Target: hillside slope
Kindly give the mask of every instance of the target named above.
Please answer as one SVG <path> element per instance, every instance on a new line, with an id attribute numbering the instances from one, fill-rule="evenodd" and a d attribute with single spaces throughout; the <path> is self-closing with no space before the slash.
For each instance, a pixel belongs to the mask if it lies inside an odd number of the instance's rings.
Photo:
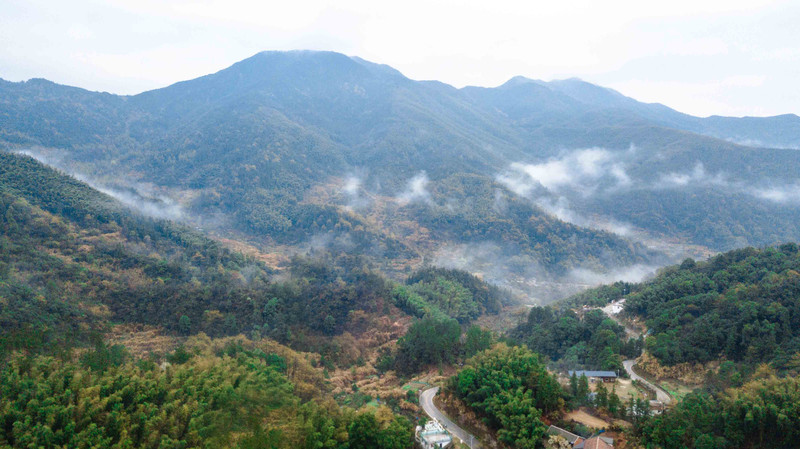
<path id="1" fill-rule="evenodd" d="M 664 365 L 704 363 L 712 361 L 727 360 L 748 366 L 751 370 L 763 362 L 780 371 L 790 370 L 800 350 L 800 327 L 796 326 L 800 318 L 800 252 L 796 243 L 787 243 L 779 246 L 759 249 L 750 247 L 723 253 L 700 263 L 688 258 L 680 264 L 661 269 L 655 278 L 643 283 L 623 283 L 591 289 L 563 303 L 571 307 L 584 304 L 599 306 L 625 296 L 624 315 L 643 321 L 648 331 L 644 347 Z"/>
<path id="2" fill-rule="evenodd" d="M 131 97 L 96 93 L 39 80 L 18 83 L 0 82 L 0 138 L 5 149 L 26 151 L 58 161 L 63 167 L 114 187 L 153 185 L 184 207 L 194 222 L 266 248 L 334 241 L 338 250 L 368 254 L 378 261 L 413 265 L 448 246 L 476 243 L 430 222 L 429 216 L 448 206 L 482 200 L 446 184 L 461 176 L 480 176 L 483 183 L 494 182 L 535 206 L 524 219 L 549 222 L 544 234 L 574 235 L 579 242 L 563 256 L 538 260 L 549 277 L 574 268 L 590 247 L 612 247 L 605 253 L 624 265 L 640 262 L 644 252 L 617 241 L 608 246 L 608 235 L 582 229 L 595 228 L 646 241 L 657 239 L 724 250 L 748 244 L 763 245 L 799 238 L 797 189 L 800 152 L 743 146 L 717 138 L 727 129 L 739 129 L 745 134 L 728 140 L 772 142 L 788 147 L 800 128 L 793 116 L 759 119 L 694 118 L 658 105 L 642 104 L 611 90 L 573 79 L 546 83 L 517 77 L 497 88 L 456 88 L 436 82 L 410 80 L 392 68 L 334 52 L 263 52 L 216 73 Z M 442 240 L 419 245 L 397 238 L 398 223 L 373 218 L 384 199 L 414 211 L 401 215 L 423 234 L 429 230 Z M 493 220 L 494 209 L 483 208 L 481 221 Z M 555 254 L 566 247 L 557 242 L 543 252 Z M 592 253 L 587 264 L 597 269 L 601 257 Z M 500 240 L 520 241 L 495 227 Z M 542 251 L 525 243 L 521 251 L 536 255 Z M 547 214 L 576 226 L 570 228 L 542 216 Z M 334 205 L 319 198 L 336 199 Z"/>

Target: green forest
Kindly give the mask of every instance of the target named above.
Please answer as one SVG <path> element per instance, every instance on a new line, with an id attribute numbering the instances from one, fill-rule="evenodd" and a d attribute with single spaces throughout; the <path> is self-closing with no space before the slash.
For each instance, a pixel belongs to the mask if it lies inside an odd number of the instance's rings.
<path id="1" fill-rule="evenodd" d="M 0 447 L 132 447 L 349 448 L 409 448 L 412 443 L 412 417 L 392 398 L 376 408 L 348 407 L 372 399 L 354 388 L 350 395 L 332 394 L 330 373 L 362 367 L 373 348 L 352 346 L 352 334 L 369 335 L 371 325 L 387 318 L 410 323 L 395 345 L 387 341 L 388 368 L 407 375 L 457 361 L 490 347 L 495 337 L 478 327 L 461 327 L 484 314 L 497 313 L 508 298 L 498 289 L 463 271 L 428 268 L 412 274 L 404 284 L 396 283 L 369 269 L 363 259 L 345 254 L 317 253 L 313 258 L 298 256 L 290 260 L 280 277 L 256 259 L 231 251 L 183 225 L 141 216 L 82 183 L 26 157 L 0 153 L 0 374 L 3 383 L 0 404 Z M 132 353 L 123 345 L 110 340 L 118 326 L 147 325 L 166 332 L 165 338 L 182 343 L 166 350 Z M 407 288 L 435 312 L 421 314 L 398 302 L 396 292 Z"/>
<path id="2" fill-rule="evenodd" d="M 552 424 L 584 437 L 612 435 L 626 449 L 788 449 L 800 446 L 800 246 L 800 216 L 796 201 L 800 118 L 791 114 L 773 117 L 696 117 L 576 79 L 545 81 L 516 77 L 493 89 L 413 80 L 391 67 L 329 51 L 261 52 L 215 73 L 135 95 L 94 92 L 41 79 L 0 83 L 0 448 L 413 449 L 416 428 L 428 420 L 420 393 L 440 386 L 435 404 L 493 449 L 568 449 L 547 431 Z M 648 280 L 587 287 L 623 271 L 674 263 L 687 255 L 698 258 L 661 268 Z M 179 210 L 170 220 L 136 205 L 139 199 L 160 201 Z M 623 312 L 610 317 L 600 308 L 624 298 Z M 601 375 L 577 375 L 580 370 L 614 371 Z"/>
<path id="3" fill-rule="evenodd" d="M 679 265 L 664 269 L 654 280 L 635 288 L 636 292 L 629 295 L 625 309 L 626 313 L 643 317 L 650 332 L 646 342 L 647 349 L 663 363 L 669 365 L 685 362 L 705 362 L 722 358 L 752 364 L 767 362 L 781 369 L 800 348 L 800 252 L 794 243 L 762 249 L 747 248 L 718 255 L 704 262 L 685 261 Z"/>
<path id="4" fill-rule="evenodd" d="M 764 377 L 753 380 L 737 388 L 732 388 L 720 393 L 696 392 L 685 397 L 675 408 L 664 414 L 652 418 L 639 426 L 638 430 L 646 447 L 668 449 L 688 448 L 693 449 L 731 449 L 735 448 L 752 449 L 787 449 L 797 447 L 798 431 L 797 424 L 800 420 L 800 383 L 795 372 L 793 376 L 779 378 L 768 374 Z"/>
<path id="5" fill-rule="evenodd" d="M 623 327 L 609 318 L 600 310 L 588 310 L 580 317 L 571 310 L 561 310 L 548 307 L 532 307 L 526 321 L 509 331 L 508 336 L 515 341 L 525 345 L 535 352 L 547 357 L 558 368 L 564 371 L 585 369 L 606 370 L 624 373 L 622 362 L 624 358 L 635 358 L 640 354 L 643 344 L 642 339 L 627 338 Z"/>
<path id="6" fill-rule="evenodd" d="M 466 324 L 486 313 L 498 313 L 504 302 L 509 303 L 509 295 L 501 291 L 498 287 L 484 282 L 469 273 L 459 270 L 431 267 L 427 267 L 411 274 L 405 281 L 405 285 L 394 287 L 392 295 L 396 305 L 408 313 L 421 318 L 427 316 L 441 317 L 445 316 L 455 319 L 460 323 Z"/>
<path id="7" fill-rule="evenodd" d="M 524 449 L 539 448 L 546 429 L 543 419 L 556 417 L 564 406 L 564 393 L 556 380 L 547 370 L 536 354 L 522 347 L 511 347 L 500 344 L 475 356 L 467 361 L 465 367 L 458 374 L 452 378 L 449 386 L 467 405 L 486 418 L 486 422 L 497 431 L 498 440 L 509 447 Z"/>
<path id="8" fill-rule="evenodd" d="M 113 348 L 98 346 L 75 362 L 46 356 L 31 357 L 17 356 L 4 361 L 0 375 L 0 445 L 11 447 L 173 448 L 204 447 L 273 448 L 371 448 L 402 449 L 411 447 L 412 433 L 409 421 L 386 410 L 358 413 L 337 406 L 323 395 L 323 379 L 303 358 L 293 353 L 289 359 L 257 344 L 233 339 L 214 340 L 195 338 L 165 359 L 160 365 L 151 360 L 133 360 Z"/>
<path id="9" fill-rule="evenodd" d="M 182 224 L 141 216 L 82 183 L 24 156 L 0 155 L 0 446 L 21 447 L 187 448 L 191 447 L 407 449 L 412 446 L 416 398 L 406 390 L 391 391 L 418 375 L 456 368 L 445 389 L 480 418 L 504 448 L 541 448 L 548 423 L 556 423 L 585 435 L 592 430 L 563 420 L 567 411 L 580 407 L 633 423 L 627 437 L 647 448 L 790 448 L 795 437 L 798 355 L 797 308 L 800 251 L 795 243 L 761 249 L 747 248 L 662 269 L 653 280 L 640 284 L 618 283 L 592 289 L 549 307 L 533 307 L 508 331 L 499 335 L 476 324 L 502 313 L 514 303 L 509 293 L 462 270 L 425 266 L 395 282 L 372 268 L 368 259 L 347 252 L 325 251 L 291 257 L 278 272 L 254 257 L 238 253 Z M 591 393 L 585 376 L 559 383 L 549 370 L 602 369 L 624 373 L 621 360 L 637 357 L 644 349 L 665 365 L 725 360 L 717 371 L 708 374 L 704 385 L 661 415 L 652 415 L 645 400 L 621 397 L 601 384 Z M 153 350 L 130 349 L 115 336 L 122 325 L 157 328 L 171 344 Z M 629 339 L 624 328 L 594 308 L 625 296 L 627 318 L 640 317 L 649 331 L 646 338 Z M 368 383 L 397 376 L 394 387 L 374 391 Z"/>
<path id="10" fill-rule="evenodd" d="M 526 320 L 510 332 L 509 336 L 551 359 L 553 366 L 562 369 L 580 365 L 581 360 L 573 354 L 613 353 L 616 347 L 620 354 L 633 358 L 643 349 L 664 365 L 717 362 L 705 371 L 703 383 L 661 414 L 652 415 L 634 402 L 627 406 L 628 418 L 633 424 L 629 437 L 647 449 L 696 448 L 796 448 L 797 424 L 800 420 L 797 398 L 800 363 L 798 308 L 800 293 L 797 288 L 800 252 L 796 244 L 788 243 L 775 247 L 739 249 L 720 254 L 705 261 L 684 260 L 681 264 L 661 269 L 653 280 L 638 284 L 618 283 L 591 289 L 546 308 L 532 308 Z M 626 298 L 623 318 L 641 320 L 648 330 L 646 339 L 623 342 L 624 329 L 595 309 L 583 310 L 580 318 L 574 313 L 584 305 L 599 307 L 622 297 Z M 572 400 L 580 403 L 587 389 L 573 376 L 571 382 Z M 599 370 L 604 360 L 588 357 L 589 367 Z M 610 338 L 598 341 L 589 330 Z M 604 392 L 606 407 L 610 407 L 609 396 Z"/>

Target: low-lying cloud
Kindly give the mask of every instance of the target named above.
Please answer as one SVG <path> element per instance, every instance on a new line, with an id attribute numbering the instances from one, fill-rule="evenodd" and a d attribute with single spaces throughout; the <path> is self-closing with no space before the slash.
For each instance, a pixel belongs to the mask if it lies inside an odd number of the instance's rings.
<path id="1" fill-rule="evenodd" d="M 759 198 L 773 202 L 783 204 L 787 204 L 791 203 L 796 204 L 800 204 L 800 184 L 778 187 L 773 187 L 757 188 L 753 190 L 753 194 Z"/>
<path id="2" fill-rule="evenodd" d="M 184 216 L 183 208 L 171 198 L 161 195 L 144 193 L 149 189 L 132 187 L 127 191 L 99 186 L 83 180 L 96 189 L 114 198 L 129 207 L 149 217 L 170 220 L 181 220 Z"/>
<path id="3" fill-rule="evenodd" d="M 500 174 L 497 178 L 499 182 L 518 195 L 528 197 L 543 210 L 561 220 L 580 226 L 603 230 L 623 235 L 629 235 L 632 231 L 631 225 L 606 217 L 587 217 L 573 209 L 570 198 L 587 198 L 597 194 L 631 188 L 633 182 L 627 171 L 625 159 L 637 151 L 633 145 L 629 150 L 615 153 L 605 149 L 593 148 L 574 151 L 538 164 L 513 163 L 505 173 Z"/>
<path id="4" fill-rule="evenodd" d="M 744 194 L 774 203 L 796 205 L 800 204 L 800 182 L 784 185 L 774 185 L 771 180 L 764 180 L 759 183 L 749 183 L 732 181 L 722 172 L 712 174 L 707 172 L 702 163 L 697 162 L 691 172 L 674 172 L 663 175 L 653 187 L 658 188 L 680 188 L 696 186 L 701 187 L 719 187 L 731 192 Z"/>
<path id="5" fill-rule="evenodd" d="M 605 149 L 597 148 L 578 150 L 568 153 L 559 158 L 554 158 L 538 164 L 532 164 L 512 163 L 507 172 L 498 176 L 498 180 L 519 195 L 527 195 L 538 190 L 544 190 L 555 193 L 559 193 L 572 190 L 579 192 L 584 195 L 589 195 L 601 187 L 608 188 L 617 188 L 629 185 L 631 180 L 627 172 L 623 158 L 626 154 L 636 152 L 634 146 L 628 152 L 614 153 Z"/>
<path id="6" fill-rule="evenodd" d="M 619 281 L 628 282 L 640 282 L 649 278 L 654 275 L 659 266 L 646 264 L 635 264 L 630 266 L 615 267 L 605 272 L 596 271 L 589 268 L 577 268 L 570 271 L 566 277 L 574 282 L 585 284 L 588 286 L 595 286 L 603 284 L 607 284 Z"/>
<path id="7" fill-rule="evenodd" d="M 109 186 L 83 173 L 79 173 L 68 164 L 63 156 L 52 152 L 42 152 L 31 150 L 21 150 L 16 152 L 31 157 L 44 164 L 57 169 L 103 193 L 113 198 L 132 209 L 142 214 L 153 218 L 173 220 L 180 220 L 184 218 L 184 210 L 175 200 L 157 192 L 152 186 L 131 181 L 121 181 L 119 186 Z"/>
<path id="8" fill-rule="evenodd" d="M 346 202 L 345 207 L 351 210 L 360 210 L 368 206 L 370 202 L 368 198 L 364 196 L 363 185 L 363 181 L 361 177 L 353 175 L 349 175 L 345 180 L 342 190 Z"/>
<path id="9" fill-rule="evenodd" d="M 626 236 L 638 233 L 631 225 L 611 218 L 594 215 L 588 216 L 575 210 L 574 203 L 590 203 L 593 197 L 634 190 L 649 191 L 700 188 L 719 188 L 732 193 L 743 194 L 778 204 L 800 204 L 800 181 L 787 185 L 775 185 L 769 180 L 751 182 L 733 181 L 724 171 L 711 172 L 698 160 L 690 169 L 672 171 L 648 178 L 637 178 L 632 175 L 630 165 L 638 150 L 632 145 L 628 150 L 614 152 L 600 148 L 580 149 L 564 153 L 558 157 L 534 164 L 512 163 L 507 170 L 496 177 L 497 181 L 516 194 L 528 198 L 543 210 L 561 220 L 580 226 L 603 230 Z"/>
<path id="10" fill-rule="evenodd" d="M 800 149 L 800 145 L 794 144 L 788 144 L 781 142 L 768 141 L 750 138 L 728 137 L 720 137 L 729 142 L 744 146 L 759 148 L 782 149 L 791 149 L 796 150 Z"/>
<path id="11" fill-rule="evenodd" d="M 544 305 L 599 285 L 618 281 L 633 282 L 640 282 L 652 276 L 662 264 L 637 264 L 618 266 L 611 264 L 604 268 L 602 262 L 576 268 L 563 275 L 558 276 L 549 271 L 533 256 L 525 254 L 512 244 L 486 241 L 466 244 L 444 245 L 437 250 L 431 262 L 433 265 L 464 270 L 480 276 L 486 281 L 499 286 L 511 292 L 524 303 L 532 305 Z"/>
<path id="12" fill-rule="evenodd" d="M 714 186 L 727 187 L 731 185 L 724 174 L 720 172 L 713 174 L 707 172 L 704 166 L 701 162 L 696 162 L 694 168 L 688 172 L 672 172 L 662 175 L 657 183 L 653 184 L 654 188 L 676 188 L 691 186 Z"/>
<path id="13" fill-rule="evenodd" d="M 429 184 L 429 179 L 424 171 L 422 171 L 409 180 L 405 189 L 397 196 L 397 200 L 404 205 L 417 202 L 430 203 L 431 197 L 427 189 L 427 185 Z"/>

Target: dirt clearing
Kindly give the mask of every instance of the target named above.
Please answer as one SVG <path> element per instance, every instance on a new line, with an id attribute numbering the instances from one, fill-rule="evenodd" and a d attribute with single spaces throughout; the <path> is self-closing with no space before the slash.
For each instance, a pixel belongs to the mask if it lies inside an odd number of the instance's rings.
<path id="1" fill-rule="evenodd" d="M 575 410 L 565 415 L 565 420 L 572 420 L 592 428 L 599 429 L 605 429 L 609 426 L 608 422 L 604 420 L 589 414 L 585 411 L 581 409 Z"/>

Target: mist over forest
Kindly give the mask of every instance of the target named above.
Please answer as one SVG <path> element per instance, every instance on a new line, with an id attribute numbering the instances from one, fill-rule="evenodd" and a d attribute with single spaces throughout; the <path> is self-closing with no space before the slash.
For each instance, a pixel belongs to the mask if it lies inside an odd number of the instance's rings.
<path id="1" fill-rule="evenodd" d="M 496 87 L 456 87 L 437 81 L 415 81 L 392 67 L 329 51 L 266 51 L 214 73 L 130 96 L 96 92 L 37 79 L 0 85 L 0 447 L 164 447 L 407 449 L 421 443 L 430 419 L 450 416 L 451 427 L 432 431 L 502 449 L 561 448 L 609 437 L 628 448 L 791 448 L 798 437 L 797 376 L 800 371 L 800 274 L 800 156 L 800 117 L 696 117 L 575 78 L 547 81 L 516 77 Z"/>
<path id="2" fill-rule="evenodd" d="M 516 78 L 496 88 L 453 88 L 445 84 L 413 81 L 388 67 L 330 52 L 263 52 L 212 75 L 128 97 L 95 93 L 38 80 L 21 83 L 2 83 L 5 149 L 32 155 L 83 180 L 149 216 L 185 221 L 227 238 L 233 234 L 268 253 L 282 246 L 336 244 L 338 249 L 365 253 L 396 277 L 425 263 L 464 267 L 468 264 L 518 293 L 524 303 L 545 303 L 601 281 L 639 280 L 666 263 L 748 245 L 770 245 L 797 238 L 797 152 L 790 150 L 743 146 L 718 137 L 721 129 L 738 119 L 698 119 L 658 105 L 640 103 L 617 92 L 576 79 L 548 82 Z M 767 142 L 774 135 L 790 135 L 796 124 L 783 118 L 761 119 L 782 129 L 768 133 L 757 127 L 741 127 L 753 141 Z M 36 126 L 43 119 L 52 126 Z"/>

